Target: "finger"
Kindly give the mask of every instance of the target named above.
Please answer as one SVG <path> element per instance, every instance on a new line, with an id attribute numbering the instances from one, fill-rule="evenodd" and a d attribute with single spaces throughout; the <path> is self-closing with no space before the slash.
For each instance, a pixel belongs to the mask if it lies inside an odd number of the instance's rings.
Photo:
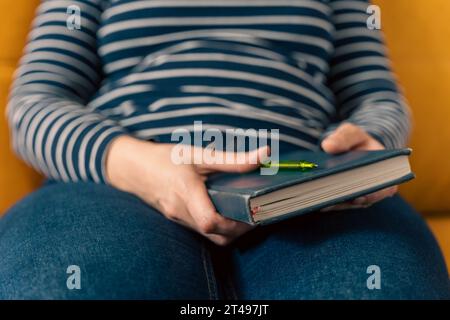
<path id="1" fill-rule="evenodd" d="M 207 238 L 211 241 L 217 245 L 221 246 L 225 246 L 228 245 L 233 242 L 236 238 L 224 236 L 222 235 L 211 234 L 213 235 L 206 235 Z"/>
<path id="2" fill-rule="evenodd" d="M 382 144 L 377 140 L 372 137 L 368 136 L 371 137 L 365 142 L 357 146 L 354 150 L 371 151 L 381 150 L 385 149 L 384 145 Z"/>
<path id="3" fill-rule="evenodd" d="M 378 202 L 388 197 L 390 197 L 394 195 L 397 191 L 398 188 L 395 186 L 393 187 L 392 187 L 370 194 L 366 196 L 366 203 L 369 204 L 373 204 Z"/>
<path id="4" fill-rule="evenodd" d="M 233 172 L 242 173 L 251 171 L 259 168 L 262 163 L 267 159 L 270 153 L 270 148 L 266 146 L 254 150 L 249 152 L 229 152 L 215 151 L 214 156 L 214 161 L 206 161 L 196 166 L 203 172 L 209 173 L 214 172 Z"/>
<path id="5" fill-rule="evenodd" d="M 349 123 L 345 123 L 340 126 L 331 134 L 326 138 L 324 140 L 321 145 L 323 150 L 328 153 L 335 154 L 349 151 L 359 145 L 364 143 L 369 137 L 364 131 L 357 126 Z"/>
<path id="6" fill-rule="evenodd" d="M 168 219 L 189 229 L 196 232 L 199 232 L 195 221 L 190 214 L 186 211 L 185 213 L 181 212 L 180 211 L 180 215 L 183 215 L 183 218 L 181 219 L 177 216 L 174 217 L 165 215 Z M 228 236 L 217 234 L 203 234 L 204 236 L 217 245 L 221 246 L 225 246 L 231 243 L 235 238 Z"/>
<path id="7" fill-rule="evenodd" d="M 195 231 L 197 231 L 195 221 L 190 215 L 186 207 L 183 203 L 183 199 L 180 199 L 177 201 L 174 199 L 173 203 L 167 204 L 158 203 L 153 206 L 164 215 L 168 219 Z"/>
<path id="8" fill-rule="evenodd" d="M 365 196 L 359 197 L 351 201 L 332 206 L 320 210 L 321 212 L 338 211 L 346 210 L 351 209 L 366 208 L 388 197 L 394 196 L 398 189 L 398 186 L 394 186 Z"/>
<path id="9" fill-rule="evenodd" d="M 388 197 L 390 197 L 394 195 L 397 191 L 398 187 L 396 186 L 392 186 L 394 187 L 387 188 L 383 190 L 367 195 L 360 197 L 357 198 L 352 201 L 351 200 L 351 204 L 356 205 L 368 206 L 376 203 Z"/>
<path id="10" fill-rule="evenodd" d="M 164 206 L 166 208 L 158 211 L 165 211 L 164 216 L 168 219 L 187 228 L 196 232 L 199 232 L 198 228 L 194 219 L 190 214 L 187 209 L 183 204 L 182 200 L 180 199 L 176 206 L 171 209 L 170 207 Z M 204 236 L 217 245 L 221 246 L 225 246 L 231 243 L 236 237 L 227 236 L 218 234 L 204 234 Z"/>
<path id="11" fill-rule="evenodd" d="M 207 235 L 216 234 L 230 236 L 238 236 L 252 229 L 252 226 L 247 224 L 228 219 L 220 215 L 216 210 L 207 192 L 205 185 L 201 181 L 192 186 L 194 191 L 185 200 L 186 205 L 190 215 L 194 220 L 198 231 L 203 234 Z"/>
<path id="12" fill-rule="evenodd" d="M 189 213 L 186 206 L 182 205 L 181 198 L 177 206 L 171 209 L 167 206 L 164 206 L 164 209 L 157 209 L 161 212 L 163 212 L 164 216 L 168 219 L 187 228 L 196 232 L 199 232 L 198 228 L 194 219 Z M 206 237 L 211 241 L 217 245 L 221 246 L 225 246 L 229 244 L 238 237 L 238 234 L 232 236 L 228 236 L 217 234 L 202 234 Z"/>
<path id="13" fill-rule="evenodd" d="M 320 212 L 343 211 L 346 210 L 360 209 L 368 207 L 364 205 L 357 205 L 353 204 L 350 202 L 346 202 L 344 203 L 328 207 L 320 210 Z"/>

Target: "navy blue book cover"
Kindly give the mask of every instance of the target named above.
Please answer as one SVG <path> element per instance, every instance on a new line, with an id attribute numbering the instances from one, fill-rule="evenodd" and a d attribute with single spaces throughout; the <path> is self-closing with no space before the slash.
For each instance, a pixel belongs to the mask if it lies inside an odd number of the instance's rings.
<path id="1" fill-rule="evenodd" d="M 227 217 L 244 222 L 253 223 L 252 212 L 249 203 L 251 198 L 284 188 L 367 165 L 399 156 L 410 155 L 411 149 L 399 149 L 397 150 L 365 151 L 359 151 L 336 155 L 330 155 L 324 152 L 301 151 L 280 155 L 280 161 L 295 160 L 293 161 L 304 160 L 318 164 L 318 168 L 306 172 L 289 170 L 285 171 L 281 170 L 275 175 L 261 175 L 259 170 L 243 174 L 227 174 L 223 173 L 212 175 L 207 182 L 208 191 L 218 212 Z M 290 213 L 264 222 L 264 224 L 271 223 L 291 217 L 313 211 L 355 198 L 387 187 L 405 182 L 414 178 L 414 174 L 411 173 L 401 178 L 386 184 L 328 202 L 303 210 Z"/>

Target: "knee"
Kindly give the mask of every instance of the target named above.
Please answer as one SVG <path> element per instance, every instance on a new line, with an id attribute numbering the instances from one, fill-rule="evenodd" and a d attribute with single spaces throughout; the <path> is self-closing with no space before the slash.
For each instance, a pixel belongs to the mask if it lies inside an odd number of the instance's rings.
<path id="1" fill-rule="evenodd" d="M 161 286 L 161 274 L 171 263 L 170 257 L 167 253 L 173 251 L 179 242 L 194 243 L 198 240 L 187 230 L 171 222 L 133 196 L 103 185 L 85 184 L 54 184 L 42 188 L 28 197 L 12 208 L 0 222 L 0 256 L 2 263 L 0 274 L 0 298 L 55 298 L 59 299 L 86 298 L 157 298 L 164 295 L 156 291 Z M 69 290 L 67 282 L 71 275 L 68 271 L 76 277 L 78 267 L 81 274 L 81 290 Z M 68 266 L 77 266 L 72 272 Z"/>
<path id="2" fill-rule="evenodd" d="M 3 234 L 2 239 L 17 236 L 21 239 L 32 236 L 38 238 L 45 235 L 44 239 L 52 236 L 56 240 L 69 242 L 74 240 L 96 238 L 106 238 L 126 240 L 129 236 L 143 230 L 150 231 L 155 230 L 155 224 L 160 229 L 172 229 L 178 227 L 166 219 L 154 209 L 144 203 L 133 195 L 120 191 L 109 186 L 90 183 L 54 183 L 45 186 L 30 195 L 10 209 L 1 221 L 0 229 Z M 19 230 L 23 233 L 12 232 L 12 230 Z M 11 238 L 12 242 L 17 239 Z"/>
<path id="3" fill-rule="evenodd" d="M 433 299 L 449 297 L 449 281 L 444 260 L 432 235 L 419 215 L 403 201 L 399 198 L 394 198 L 385 201 L 370 209 L 322 214 L 315 214 L 272 227 L 267 233 L 264 245 L 253 247 L 245 252 L 242 259 L 263 261 L 264 268 L 282 269 L 282 275 L 270 274 L 269 280 L 279 284 L 278 296 L 292 298 L 349 299 Z M 369 282 L 377 280 L 379 274 L 380 289 L 371 286 Z M 264 258 L 267 253 L 270 259 Z"/>

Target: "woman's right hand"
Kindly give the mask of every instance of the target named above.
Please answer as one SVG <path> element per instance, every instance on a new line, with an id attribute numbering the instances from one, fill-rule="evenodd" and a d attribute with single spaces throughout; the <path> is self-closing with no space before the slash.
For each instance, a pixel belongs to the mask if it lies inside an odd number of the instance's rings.
<path id="1" fill-rule="evenodd" d="M 116 188 L 134 194 L 159 211 L 167 218 L 194 230 L 205 236 L 218 245 L 226 245 L 246 232 L 252 229 L 252 226 L 226 218 L 217 213 L 205 187 L 205 183 L 208 174 L 215 172 L 247 172 L 257 169 L 268 152 L 268 148 L 263 148 L 247 153 L 236 153 L 232 155 L 235 160 L 239 157 L 245 157 L 245 163 L 236 161 L 231 164 L 177 164 L 172 161 L 172 149 L 177 145 L 171 144 L 162 144 L 140 140 L 129 136 L 120 136 L 113 141 L 109 149 L 106 162 L 106 171 L 109 183 Z M 190 149 L 193 153 L 205 153 L 204 149 L 194 147 Z"/>

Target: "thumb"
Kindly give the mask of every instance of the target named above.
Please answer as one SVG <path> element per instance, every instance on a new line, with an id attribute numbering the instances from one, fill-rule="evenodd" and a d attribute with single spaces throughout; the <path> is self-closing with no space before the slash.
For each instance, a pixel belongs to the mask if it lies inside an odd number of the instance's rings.
<path id="1" fill-rule="evenodd" d="M 260 167 L 260 166 L 268 157 L 270 153 L 270 149 L 268 146 L 264 146 L 249 152 L 229 152 L 215 151 L 214 159 L 218 160 L 211 163 L 204 163 L 197 165 L 198 168 L 209 173 L 212 172 L 230 172 L 242 173 L 252 171 Z"/>
<path id="2" fill-rule="evenodd" d="M 357 126 L 349 123 L 345 123 L 338 127 L 335 131 L 322 141 L 321 147 L 325 152 L 333 154 L 345 152 L 349 151 L 353 149 L 364 142 L 368 138 L 364 131 Z"/>

